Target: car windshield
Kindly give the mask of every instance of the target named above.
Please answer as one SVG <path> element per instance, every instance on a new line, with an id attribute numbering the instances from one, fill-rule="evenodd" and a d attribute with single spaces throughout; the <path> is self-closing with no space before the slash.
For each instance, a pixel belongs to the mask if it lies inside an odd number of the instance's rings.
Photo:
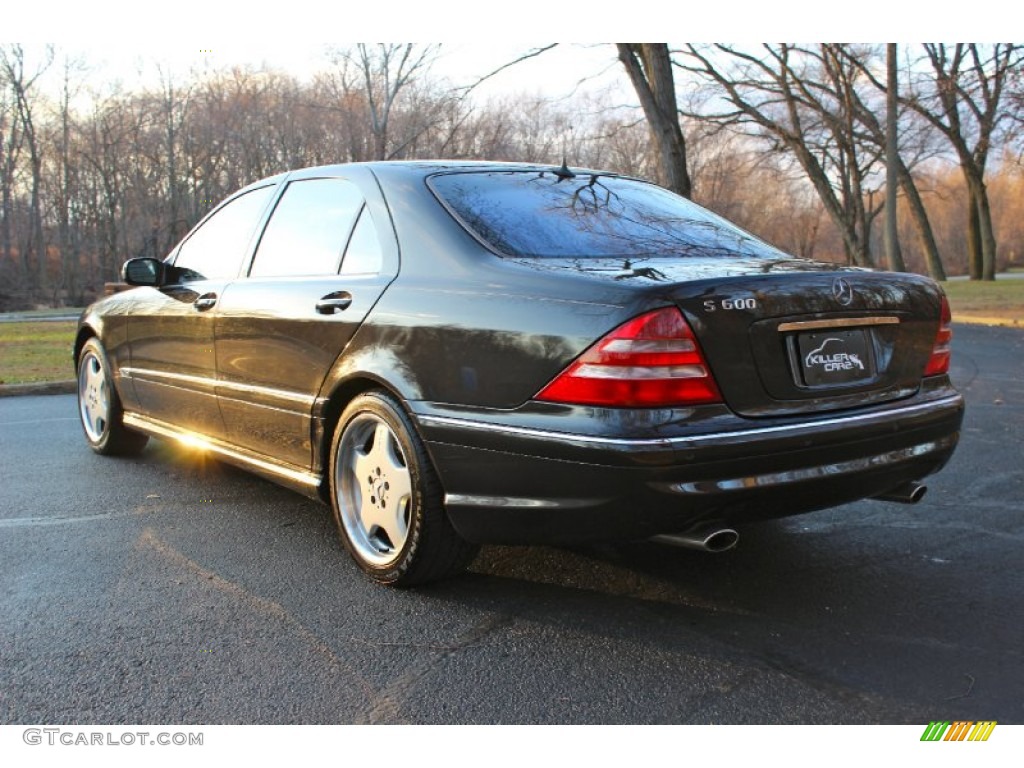
<path id="1" fill-rule="evenodd" d="M 594 173 L 578 173 L 571 177 L 555 172 L 498 171 L 494 172 L 462 172 L 432 176 L 429 185 L 470 231 L 496 251 L 509 256 L 547 258 L 636 258 L 676 256 L 782 258 L 786 255 L 720 217 L 675 194 L 645 182 Z"/>

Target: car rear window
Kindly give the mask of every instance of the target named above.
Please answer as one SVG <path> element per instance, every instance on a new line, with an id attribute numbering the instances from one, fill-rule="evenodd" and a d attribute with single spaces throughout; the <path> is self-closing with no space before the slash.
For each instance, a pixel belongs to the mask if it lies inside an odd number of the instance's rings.
<path id="1" fill-rule="evenodd" d="M 696 204 L 650 183 L 601 174 L 579 173 L 567 179 L 551 171 L 500 171 L 496 172 L 458 172 L 432 176 L 427 183 L 467 229 L 500 254 L 519 257 L 582 258 L 687 256 L 720 257 L 788 258 L 782 252 Z"/>

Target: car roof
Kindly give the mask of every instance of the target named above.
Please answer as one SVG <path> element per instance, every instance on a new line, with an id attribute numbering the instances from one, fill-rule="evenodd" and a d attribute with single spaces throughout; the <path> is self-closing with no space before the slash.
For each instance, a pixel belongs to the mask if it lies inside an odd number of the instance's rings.
<path id="1" fill-rule="evenodd" d="M 294 169 L 288 173 L 307 175 L 343 173 L 348 170 L 356 168 L 364 168 L 374 171 L 380 170 L 390 174 L 406 172 L 411 175 L 424 177 L 436 173 L 448 171 L 556 171 L 561 165 L 530 162 L 514 162 L 502 161 L 430 159 L 426 160 L 406 160 L 372 161 L 325 165 Z M 571 167 L 572 173 L 583 174 L 599 173 L 605 176 L 616 176 L 621 175 L 605 171 L 575 167 Z"/>

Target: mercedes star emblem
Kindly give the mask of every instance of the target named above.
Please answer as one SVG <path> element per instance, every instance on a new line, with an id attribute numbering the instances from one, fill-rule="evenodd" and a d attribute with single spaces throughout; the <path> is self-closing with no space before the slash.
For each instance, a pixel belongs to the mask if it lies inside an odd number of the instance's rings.
<path id="1" fill-rule="evenodd" d="M 832 292 L 834 297 L 838 303 L 844 306 L 848 306 L 853 301 L 853 290 L 850 284 L 843 278 L 837 278 L 833 281 Z"/>

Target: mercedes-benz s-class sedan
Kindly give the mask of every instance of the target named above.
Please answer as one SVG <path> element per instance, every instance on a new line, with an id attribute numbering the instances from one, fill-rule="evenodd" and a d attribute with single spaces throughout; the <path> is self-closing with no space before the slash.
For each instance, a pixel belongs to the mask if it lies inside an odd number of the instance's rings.
<path id="1" fill-rule="evenodd" d="M 915 502 L 925 490 L 920 481 L 946 464 L 957 443 L 964 402 L 948 380 L 951 331 L 949 308 L 940 287 L 926 277 L 852 269 L 791 257 L 683 198 L 644 181 L 589 170 L 490 163 L 404 162 L 313 167 L 258 181 L 221 203 L 164 259 L 129 259 L 122 275 L 134 288 L 103 299 L 85 310 L 75 345 L 81 419 L 88 444 L 101 455 L 139 452 L 148 438 L 177 439 L 331 504 L 341 537 L 356 563 L 378 582 L 405 586 L 453 575 L 466 567 L 482 543 L 562 543 L 661 537 L 716 550 L 733 544 L 735 523 L 802 513 L 869 497 Z"/>

